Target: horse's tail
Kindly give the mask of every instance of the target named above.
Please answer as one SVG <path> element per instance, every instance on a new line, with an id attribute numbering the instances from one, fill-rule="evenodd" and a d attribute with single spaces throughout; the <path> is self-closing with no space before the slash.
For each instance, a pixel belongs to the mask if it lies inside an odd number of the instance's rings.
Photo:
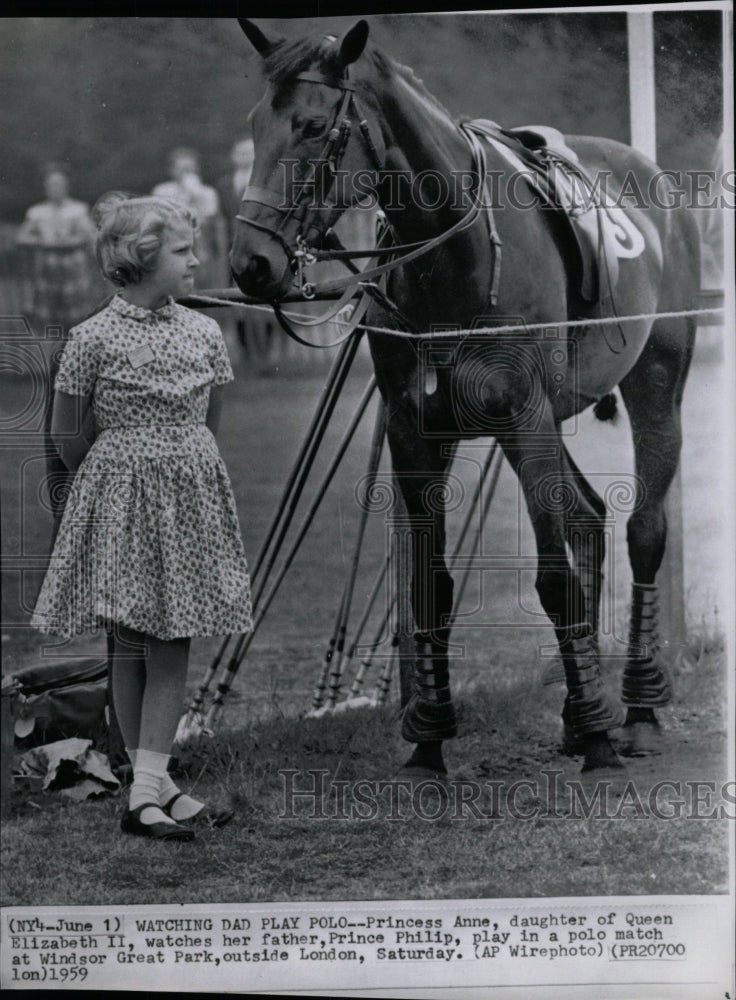
<path id="1" fill-rule="evenodd" d="M 616 393 L 610 392 L 601 397 L 595 405 L 593 411 L 596 418 L 602 421 L 611 421 L 615 422 L 618 416 L 618 403 Z"/>

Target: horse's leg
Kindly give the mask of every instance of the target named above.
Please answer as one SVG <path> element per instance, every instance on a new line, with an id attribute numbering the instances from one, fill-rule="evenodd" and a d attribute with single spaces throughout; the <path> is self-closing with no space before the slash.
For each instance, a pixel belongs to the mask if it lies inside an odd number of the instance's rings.
<path id="1" fill-rule="evenodd" d="M 563 444 L 563 459 L 570 486 L 574 484 L 575 490 L 565 521 L 566 539 L 573 553 L 575 571 L 582 589 L 584 598 L 583 618 L 591 627 L 593 644 L 598 651 L 599 610 L 602 585 L 602 566 L 605 556 L 605 535 L 604 526 L 606 514 L 605 504 L 576 465 L 567 449 Z M 569 695 L 563 707 L 564 745 L 569 752 L 582 752 L 573 735 Z"/>
<path id="2" fill-rule="evenodd" d="M 399 414 L 394 412 L 388 431 L 394 467 L 410 520 L 412 537 L 412 571 L 411 598 L 416 627 L 415 644 L 416 654 L 413 690 L 402 717 L 402 737 L 417 746 L 401 771 L 409 776 L 421 778 L 446 775 L 446 769 L 442 754 L 442 741 L 456 735 L 456 720 L 450 692 L 448 648 L 453 597 L 453 583 L 445 559 L 445 521 L 443 492 L 449 457 L 443 453 L 439 442 L 416 437 L 416 415 L 413 419 L 414 433 L 409 433 L 411 425 L 403 423 Z"/>
<path id="3" fill-rule="evenodd" d="M 604 526 L 606 515 L 606 505 L 581 472 L 563 444 L 565 464 L 578 491 L 577 502 L 566 518 L 566 536 L 573 553 L 576 572 L 583 590 L 585 601 L 585 620 L 591 624 L 596 644 L 598 640 L 600 598 L 602 586 L 602 566 L 605 556 L 605 535 Z"/>
<path id="4" fill-rule="evenodd" d="M 567 713 L 570 728 L 584 755 L 583 772 L 622 767 L 608 738 L 607 731 L 623 724 L 623 714 L 619 706 L 610 701 L 603 687 L 600 674 L 598 653 L 591 624 L 585 618 L 585 595 L 579 579 L 570 564 L 566 549 L 567 521 L 572 520 L 566 510 L 572 489 L 570 511 L 595 509 L 586 499 L 575 477 L 570 477 L 562 446 L 549 404 L 545 404 L 540 424 L 534 433 L 522 430 L 515 433 L 499 435 L 499 441 L 522 486 L 536 539 L 538 555 L 536 587 L 543 607 L 555 628 L 563 663 L 568 690 Z"/>
<path id="5" fill-rule="evenodd" d="M 628 708 L 625 729 L 628 754 L 637 754 L 656 750 L 660 729 L 653 709 L 668 703 L 672 696 L 671 684 L 658 647 L 658 589 L 654 580 L 663 558 L 667 530 L 664 502 L 678 465 L 682 441 L 680 412 L 683 388 L 691 357 L 695 331 L 694 318 L 655 322 L 646 346 L 636 364 L 619 386 L 629 415 L 633 437 L 637 483 L 636 505 L 627 525 L 627 541 L 633 576 L 629 652 L 623 676 L 622 699 Z"/>

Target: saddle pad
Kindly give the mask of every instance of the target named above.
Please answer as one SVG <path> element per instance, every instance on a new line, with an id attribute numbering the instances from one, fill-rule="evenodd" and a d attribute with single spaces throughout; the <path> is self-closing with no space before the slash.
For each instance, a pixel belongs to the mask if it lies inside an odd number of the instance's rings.
<path id="1" fill-rule="evenodd" d="M 522 174 L 544 203 L 559 210 L 568 223 L 570 232 L 578 249 L 580 266 L 579 292 L 586 301 L 599 301 L 613 294 L 618 281 L 619 272 L 616 233 L 617 222 L 613 220 L 589 177 L 580 165 L 578 155 L 566 145 L 564 135 L 556 129 L 543 126 L 527 126 L 506 131 L 493 121 L 481 119 L 468 123 L 472 130 L 490 142 L 511 166 Z"/>

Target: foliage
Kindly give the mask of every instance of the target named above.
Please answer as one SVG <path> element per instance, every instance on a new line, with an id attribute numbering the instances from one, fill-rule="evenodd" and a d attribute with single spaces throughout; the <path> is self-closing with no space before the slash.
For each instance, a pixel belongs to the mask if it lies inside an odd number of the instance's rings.
<path id="1" fill-rule="evenodd" d="M 0 84 L 6 97 L 3 109 L 4 146 L 0 168 L 0 219 L 19 221 L 27 205 L 40 197 L 39 171 L 47 160 L 62 161 L 71 172 L 75 196 L 91 202 L 111 187 L 146 192 L 165 176 L 167 151 L 178 145 L 192 145 L 201 151 L 205 178 L 212 182 L 228 170 L 228 150 L 245 129 L 247 114 L 262 92 L 258 61 L 233 18 L 4 18 L 0 34 Z M 401 62 L 410 65 L 453 114 L 490 117 L 506 125 L 549 124 L 570 132 L 605 135 L 625 141 L 628 137 L 625 17 L 615 13 L 585 13 L 565 15 L 386 15 L 369 17 L 373 39 Z M 713 11 L 656 14 L 659 146 L 663 167 L 707 167 L 714 139 L 721 130 L 720 13 Z M 263 28 L 290 35 L 315 30 L 315 22 L 264 20 Z M 328 18 L 323 27 L 339 33 L 355 21 L 354 17 Z"/>

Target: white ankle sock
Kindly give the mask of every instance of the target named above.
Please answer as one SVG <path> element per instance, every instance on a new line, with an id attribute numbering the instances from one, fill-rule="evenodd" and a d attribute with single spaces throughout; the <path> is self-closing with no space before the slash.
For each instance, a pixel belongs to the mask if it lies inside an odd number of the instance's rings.
<path id="1" fill-rule="evenodd" d="M 177 821 L 194 818 L 203 808 L 205 804 L 182 792 L 167 773 L 162 780 L 159 789 L 159 804 L 164 806 L 175 796 L 179 796 L 171 807 L 170 814 L 173 819 Z"/>
<path id="2" fill-rule="evenodd" d="M 135 753 L 134 776 L 133 783 L 131 787 L 129 808 L 133 810 L 145 804 L 149 804 L 150 808 L 144 809 L 140 815 L 140 822 L 147 825 L 154 823 L 163 822 L 170 823 L 174 821 L 155 804 L 159 802 L 159 793 L 162 780 L 166 774 L 166 770 L 170 759 L 168 755 L 138 748 Z"/>

